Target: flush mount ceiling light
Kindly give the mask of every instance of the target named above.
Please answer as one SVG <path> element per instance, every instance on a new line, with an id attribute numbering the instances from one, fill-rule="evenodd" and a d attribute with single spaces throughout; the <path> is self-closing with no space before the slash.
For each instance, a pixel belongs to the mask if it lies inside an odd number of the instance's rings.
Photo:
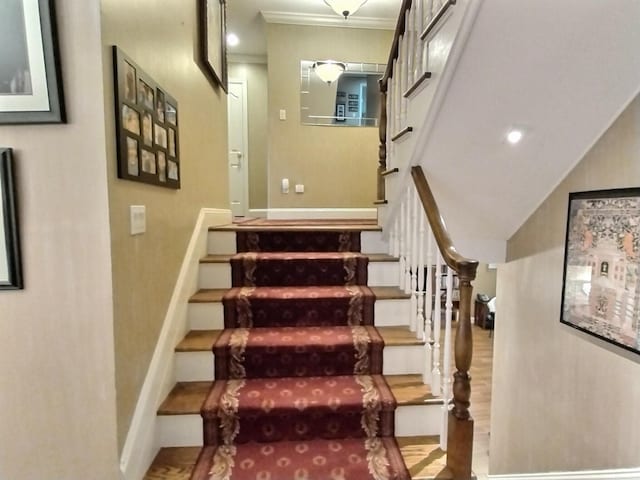
<path id="1" fill-rule="evenodd" d="M 226 37 L 227 45 L 233 47 L 233 46 L 237 46 L 239 43 L 239 39 L 237 35 L 231 32 L 229 33 L 228 33 Z"/>
<path id="2" fill-rule="evenodd" d="M 523 132 L 517 129 L 513 129 L 508 132 L 507 136 L 507 140 L 510 144 L 514 145 L 520 142 L 523 136 Z"/>
<path id="3" fill-rule="evenodd" d="M 361 6 L 365 4 L 367 0 L 324 0 L 326 4 L 332 8 L 336 14 L 344 16 L 345 20 L 351 15 L 353 15 Z"/>
<path id="4" fill-rule="evenodd" d="M 312 67 L 315 72 L 321 80 L 329 84 L 338 79 L 343 72 L 345 71 L 346 67 L 345 63 L 329 60 L 325 61 L 318 61 L 314 63 Z"/>

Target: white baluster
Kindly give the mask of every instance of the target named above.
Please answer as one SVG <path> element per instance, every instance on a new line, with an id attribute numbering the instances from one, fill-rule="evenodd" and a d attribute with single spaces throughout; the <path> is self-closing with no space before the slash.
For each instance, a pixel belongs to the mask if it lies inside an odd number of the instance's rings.
<path id="1" fill-rule="evenodd" d="M 425 351 L 426 355 L 425 370 L 423 374 L 423 382 L 426 384 L 432 384 L 433 362 L 434 357 L 433 352 L 434 339 L 433 335 L 434 327 L 433 317 L 434 281 L 434 258 L 433 254 L 434 238 L 429 224 L 427 224 L 427 265 L 426 280 L 425 303 L 426 335 Z"/>
<path id="2" fill-rule="evenodd" d="M 410 258 L 411 298 L 410 303 L 411 312 L 410 323 L 410 331 L 417 332 L 418 286 L 418 211 L 418 197 L 415 188 L 411 187 L 409 191 L 409 200 L 412 205 L 411 212 L 411 236 L 412 238 L 410 246 L 411 249 Z"/>
<path id="3" fill-rule="evenodd" d="M 417 267 L 418 271 L 416 292 L 417 300 L 417 314 L 416 318 L 417 328 L 416 335 L 419 340 L 425 340 L 425 321 L 424 310 L 425 296 L 424 287 L 425 275 L 424 254 L 425 228 L 424 213 L 421 208 L 421 204 L 418 204 L 418 258 Z"/>
<path id="4" fill-rule="evenodd" d="M 392 93 L 389 97 L 392 105 L 391 112 L 388 116 L 388 120 L 390 125 L 390 132 L 388 138 L 390 139 L 397 133 L 399 124 L 399 111 L 397 101 L 398 80 L 399 76 L 398 67 L 399 69 L 399 63 L 396 57 L 393 61 L 393 76 L 391 77 L 392 87 Z"/>
<path id="5" fill-rule="evenodd" d="M 440 344 L 441 328 L 441 280 L 442 276 L 440 251 L 436 251 L 435 276 L 435 283 L 433 288 L 434 314 L 433 327 L 434 333 L 433 356 L 433 361 L 432 380 L 431 389 L 434 396 L 441 396 L 441 382 L 440 359 L 441 348 Z"/>
<path id="6" fill-rule="evenodd" d="M 411 233 L 411 212 L 412 208 L 411 193 L 413 189 L 409 189 L 406 193 L 405 198 L 406 207 L 405 214 L 406 215 L 405 220 L 406 229 L 405 234 L 405 270 L 404 291 L 407 295 L 411 293 L 411 243 L 412 236 Z"/>
<path id="7" fill-rule="evenodd" d="M 403 127 L 402 120 L 402 90 L 404 70 L 403 65 L 403 42 L 401 37 L 398 41 L 398 46 L 397 71 L 396 97 L 397 119 L 397 128 L 395 133 L 398 133 Z"/>
<path id="8" fill-rule="evenodd" d="M 400 257 L 400 215 L 396 214 L 394 222 L 393 231 L 394 234 L 393 251 L 392 255 L 396 258 Z"/>
<path id="9" fill-rule="evenodd" d="M 395 161 L 392 149 L 393 149 L 393 142 L 391 142 L 392 135 L 395 135 L 394 129 L 395 115 L 393 99 L 394 91 L 394 81 L 392 76 L 388 82 L 386 99 L 387 123 L 386 148 L 387 156 L 386 168 L 390 169 L 394 167 Z"/>
<path id="10" fill-rule="evenodd" d="M 451 366 L 452 360 L 451 356 L 452 348 L 452 330 L 453 284 L 454 271 L 447 266 L 446 289 L 445 318 L 445 333 L 444 344 L 443 367 L 443 379 L 442 383 L 443 391 L 442 393 L 443 401 L 441 416 L 441 422 L 440 445 L 442 450 L 446 451 L 447 442 L 449 402 L 451 395 L 451 387 L 452 383 L 451 374 Z"/>
<path id="11" fill-rule="evenodd" d="M 415 40 L 415 30 L 414 26 L 415 8 L 412 7 L 411 9 L 406 11 L 405 16 L 405 35 L 407 39 L 407 89 L 413 84 L 414 54 Z M 403 89 L 403 95 L 407 91 Z"/>
<path id="12" fill-rule="evenodd" d="M 404 200 L 401 200 L 400 210 L 399 227 L 399 288 L 404 291 L 405 287 L 405 263 L 406 259 L 404 255 L 405 253 L 405 228 L 406 216 L 405 212 L 406 208 Z"/>
<path id="13" fill-rule="evenodd" d="M 409 56 L 408 49 L 408 35 L 403 35 L 401 42 L 403 55 L 402 64 L 402 69 L 400 95 L 401 117 L 401 128 L 404 128 L 406 126 L 407 104 L 407 100 L 404 95 L 408 88 L 408 74 L 409 70 L 408 61 Z"/>
<path id="14" fill-rule="evenodd" d="M 415 43 L 414 50 L 414 78 L 412 83 L 419 79 L 423 72 L 422 67 L 422 57 L 423 43 L 420 38 L 423 28 L 423 8 L 424 0 L 417 0 L 415 3 L 414 28 L 414 39 Z"/>

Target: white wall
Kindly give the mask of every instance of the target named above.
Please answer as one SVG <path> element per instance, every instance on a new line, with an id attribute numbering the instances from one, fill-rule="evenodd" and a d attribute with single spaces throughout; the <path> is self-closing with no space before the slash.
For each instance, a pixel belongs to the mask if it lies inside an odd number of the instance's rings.
<path id="1" fill-rule="evenodd" d="M 25 290 L 0 292 L 0 478 L 10 480 L 54 479 L 66 480 L 87 478 L 110 480 L 118 478 L 114 373 L 111 268 L 104 129 L 99 4 L 97 0 L 57 1 L 60 43 L 69 121 L 68 125 L 18 126 L 0 126 L 0 145 L 15 148 Z"/>
<path id="2" fill-rule="evenodd" d="M 498 267 L 497 298 L 491 426 L 490 474 L 502 474 L 640 467 L 640 357 L 559 323 L 563 267 L 564 236 L 569 192 L 635 186 L 640 185 L 640 98 L 636 98 L 603 136 L 508 242 L 508 263 Z"/>

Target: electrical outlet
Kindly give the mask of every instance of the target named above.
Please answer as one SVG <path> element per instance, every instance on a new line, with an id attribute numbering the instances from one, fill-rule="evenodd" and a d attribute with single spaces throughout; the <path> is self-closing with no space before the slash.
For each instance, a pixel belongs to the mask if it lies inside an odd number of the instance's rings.
<path id="1" fill-rule="evenodd" d="M 286 110 L 284 109 L 280 109 L 279 112 L 279 119 L 282 121 L 286 120 Z"/>
<path id="2" fill-rule="evenodd" d="M 304 184 L 296 184 L 295 187 L 295 193 L 300 194 L 304 193 L 305 189 Z"/>
<path id="3" fill-rule="evenodd" d="M 130 235 L 137 235 L 142 234 L 146 232 L 146 207 L 143 205 L 130 205 Z"/>

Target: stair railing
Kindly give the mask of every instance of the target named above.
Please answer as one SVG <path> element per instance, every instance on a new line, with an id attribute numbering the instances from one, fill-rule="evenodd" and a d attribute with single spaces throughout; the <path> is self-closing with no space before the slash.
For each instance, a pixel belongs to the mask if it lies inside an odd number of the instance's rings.
<path id="1" fill-rule="evenodd" d="M 433 394 L 443 399 L 440 432 L 440 447 L 447 452 L 446 468 L 456 480 L 471 479 L 473 435 L 473 420 L 469 412 L 471 390 L 469 372 L 472 355 L 471 306 L 472 282 L 475 278 L 477 262 L 461 256 L 453 245 L 421 166 L 409 167 L 407 149 L 403 144 L 405 134 L 412 132 L 412 126 L 408 125 L 409 103 L 425 87 L 429 78 L 429 40 L 451 13 L 456 0 L 403 0 L 386 71 L 380 82 L 381 96 L 378 195 L 378 203 L 386 203 L 387 182 L 392 179 L 394 173 L 411 171 L 411 178 L 404 177 L 401 186 L 396 179 L 394 204 L 388 206 L 390 215 L 385 220 L 385 228 L 389 233 L 389 253 L 399 258 L 398 277 L 400 288 L 410 295 L 410 328 L 417 338 L 425 340 L 425 363 L 422 376 L 425 383 L 430 385 Z M 452 329 L 456 322 L 455 342 Z"/>

